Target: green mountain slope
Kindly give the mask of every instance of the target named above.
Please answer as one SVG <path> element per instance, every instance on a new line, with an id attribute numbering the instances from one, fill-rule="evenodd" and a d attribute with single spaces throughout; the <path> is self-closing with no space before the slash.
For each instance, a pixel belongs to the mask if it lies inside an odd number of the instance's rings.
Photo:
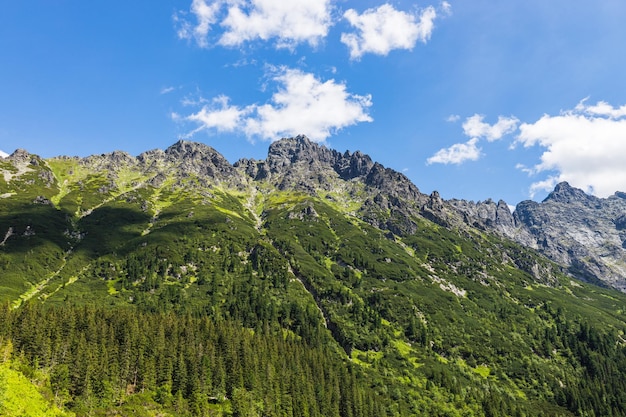
<path id="1" fill-rule="evenodd" d="M 51 390 L 64 393 L 62 404 L 79 415 L 115 413 L 127 407 L 176 415 L 315 415 L 319 416 L 416 415 L 626 415 L 626 312 L 626 295 L 573 280 L 538 253 L 488 232 L 422 193 L 402 175 L 382 167 L 360 153 L 340 154 L 298 138 L 274 142 L 265 161 L 241 160 L 233 166 L 211 148 L 182 141 L 165 151 L 151 151 L 134 158 L 120 152 L 86 158 L 42 159 L 22 151 L 0 162 L 0 300 L 6 304 L 0 316 L 0 344 L 11 342 L 24 365 L 50 375 Z"/>
<path id="2" fill-rule="evenodd" d="M 75 415 L 70 412 L 65 412 L 53 403 L 50 397 L 52 397 L 49 387 L 49 381 L 46 381 L 46 375 L 40 372 L 36 374 L 30 375 L 32 380 L 27 377 L 20 369 L 21 362 L 10 360 L 12 345 L 9 343 L 3 343 L 2 347 L 0 361 L 0 416 L 43 416 L 66 417 Z"/>

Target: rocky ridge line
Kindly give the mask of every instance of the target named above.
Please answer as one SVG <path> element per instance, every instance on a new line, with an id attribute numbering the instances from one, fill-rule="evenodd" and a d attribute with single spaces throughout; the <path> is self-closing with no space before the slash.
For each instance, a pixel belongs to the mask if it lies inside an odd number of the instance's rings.
<path id="1" fill-rule="evenodd" d="M 360 205 L 357 216 L 375 226 L 397 235 L 411 234 L 417 230 L 415 219 L 423 217 L 445 227 L 461 230 L 471 228 L 493 232 L 541 252 L 578 278 L 614 287 L 626 292 L 626 193 L 619 192 L 606 199 L 591 196 L 565 183 L 558 184 L 555 189 L 543 202 L 525 201 L 519 203 L 512 214 L 504 200 L 477 202 L 453 199 L 444 201 L 436 190 L 429 195 L 423 193 L 403 174 L 383 166 L 359 151 L 342 153 L 313 142 L 303 135 L 272 142 L 266 160 L 242 159 L 231 165 L 221 154 L 211 147 L 200 143 L 180 141 L 164 150 L 151 150 L 134 157 L 119 151 L 77 159 L 82 166 L 105 173 L 114 178 L 122 169 L 138 170 L 146 175 L 148 184 L 159 187 L 174 172 L 178 186 L 183 186 L 185 178 L 197 179 L 201 187 L 223 186 L 240 190 L 265 189 L 293 190 L 329 199 L 337 192 Z M 19 149 L 4 160 L 24 170 L 41 162 L 39 158 Z"/>

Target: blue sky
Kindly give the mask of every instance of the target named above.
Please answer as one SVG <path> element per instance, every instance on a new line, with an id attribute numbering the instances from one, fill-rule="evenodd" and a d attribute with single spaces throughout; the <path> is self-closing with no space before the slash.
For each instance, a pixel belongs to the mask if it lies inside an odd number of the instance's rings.
<path id="1" fill-rule="evenodd" d="M 361 150 L 385 165 L 405 173 L 425 194 L 437 189 L 444 198 L 503 199 L 511 205 L 528 198 L 539 200 L 560 180 L 604 197 L 626 188 L 626 54 L 622 53 L 626 36 L 626 2 L 619 0 L 506 0 L 452 0 L 441 2 L 322 0 L 231 0 L 121 1 L 35 0 L 0 4 L 0 152 L 9 153 L 19 147 L 42 156 L 99 154 L 119 149 L 136 155 L 148 149 L 165 148 L 181 138 L 207 143 L 233 162 L 242 157 L 264 158 L 270 141 L 301 133 L 336 150 Z"/>

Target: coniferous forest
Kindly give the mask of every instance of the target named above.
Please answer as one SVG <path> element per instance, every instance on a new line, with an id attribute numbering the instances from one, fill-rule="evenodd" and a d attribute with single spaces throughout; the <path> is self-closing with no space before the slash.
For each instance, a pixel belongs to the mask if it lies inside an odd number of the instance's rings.
<path id="1" fill-rule="evenodd" d="M 68 306 L 48 308 L 37 304 L 28 304 L 16 311 L 6 306 L 0 311 L 3 366 L 10 365 L 35 381 L 45 381 L 48 400 L 58 407 L 71 410 L 78 415 L 108 415 L 113 410 L 128 415 L 153 415 L 156 411 L 185 416 L 221 415 L 248 416 L 370 416 L 403 415 L 457 415 L 453 409 L 446 410 L 445 403 L 419 402 L 411 404 L 402 397 L 402 384 L 388 393 L 388 381 L 364 371 L 327 343 L 308 341 L 285 330 L 276 322 L 259 321 L 254 328 L 243 327 L 237 319 L 211 319 L 204 315 L 150 312 L 89 306 Z M 495 380 L 483 382 L 482 386 L 472 387 L 473 381 L 461 378 L 445 366 L 433 367 L 426 372 L 426 390 L 451 392 L 446 399 L 469 415 L 624 415 L 626 382 L 620 377 L 626 364 L 624 348 L 617 348 L 622 341 L 599 333 L 585 323 L 568 323 L 552 311 L 557 327 L 541 336 L 541 355 L 549 357 L 553 351 L 568 352 L 562 359 L 580 364 L 578 374 L 559 374 L 558 385 L 548 387 L 554 397 L 536 400 L 537 404 L 512 397 L 499 389 Z M 550 376 L 529 358 L 515 358 L 507 366 L 510 377 L 523 379 L 530 384 L 549 380 Z M 476 363 L 471 355 L 466 362 Z"/>
<path id="2" fill-rule="evenodd" d="M 5 308 L 2 312 L 2 341 L 11 340 L 13 352 L 27 373 L 39 368 L 48 369 L 51 393 L 57 405 L 69 408 L 81 415 L 98 414 L 121 405 L 131 396 L 139 397 L 122 410 L 133 415 L 149 415 L 147 410 L 142 411 L 144 401 L 180 415 L 208 415 L 229 412 L 237 416 L 265 415 L 270 416 L 373 416 L 385 414 L 384 407 L 356 369 L 322 344 L 312 345 L 294 335 L 286 334 L 274 323 L 260 322 L 255 329 L 246 328 L 230 320 L 212 320 L 206 317 L 160 313 L 141 313 L 131 309 L 114 310 L 91 307 L 63 307 L 47 309 L 30 304 L 15 314 Z M 227 398 L 229 406 L 223 405 Z"/>

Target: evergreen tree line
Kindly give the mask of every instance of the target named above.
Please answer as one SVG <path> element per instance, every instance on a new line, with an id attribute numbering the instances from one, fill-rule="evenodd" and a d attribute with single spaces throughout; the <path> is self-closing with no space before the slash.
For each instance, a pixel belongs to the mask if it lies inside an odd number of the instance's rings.
<path id="1" fill-rule="evenodd" d="M 553 389 L 556 403 L 580 415 L 599 416 L 621 416 L 626 415 L 626 346 L 623 332 L 617 332 L 613 329 L 606 330 L 590 325 L 589 322 L 579 317 L 573 320 L 567 319 L 562 310 L 543 307 L 542 315 L 553 318 L 555 325 L 544 330 L 542 334 L 537 334 L 537 339 L 542 341 L 536 350 L 543 355 L 549 356 L 559 355 L 569 360 L 578 371 L 574 373 L 563 374 L 562 380 L 557 380 Z"/>
<path id="2" fill-rule="evenodd" d="M 14 354 L 32 367 L 49 371 L 51 385 L 58 402 L 81 414 L 93 409 L 111 408 L 121 404 L 133 394 L 149 394 L 155 402 L 182 415 L 219 415 L 220 410 L 230 410 L 233 416 L 326 416 L 331 417 L 386 416 L 385 405 L 368 386 L 363 383 L 364 379 L 351 364 L 330 348 L 322 345 L 312 346 L 299 337 L 267 322 L 261 323 L 253 330 L 232 321 L 167 313 L 140 312 L 135 309 L 110 309 L 92 306 L 75 306 L 47 307 L 30 302 L 17 311 L 5 306 L 0 308 L 0 341 L 10 341 L 14 347 Z"/>

